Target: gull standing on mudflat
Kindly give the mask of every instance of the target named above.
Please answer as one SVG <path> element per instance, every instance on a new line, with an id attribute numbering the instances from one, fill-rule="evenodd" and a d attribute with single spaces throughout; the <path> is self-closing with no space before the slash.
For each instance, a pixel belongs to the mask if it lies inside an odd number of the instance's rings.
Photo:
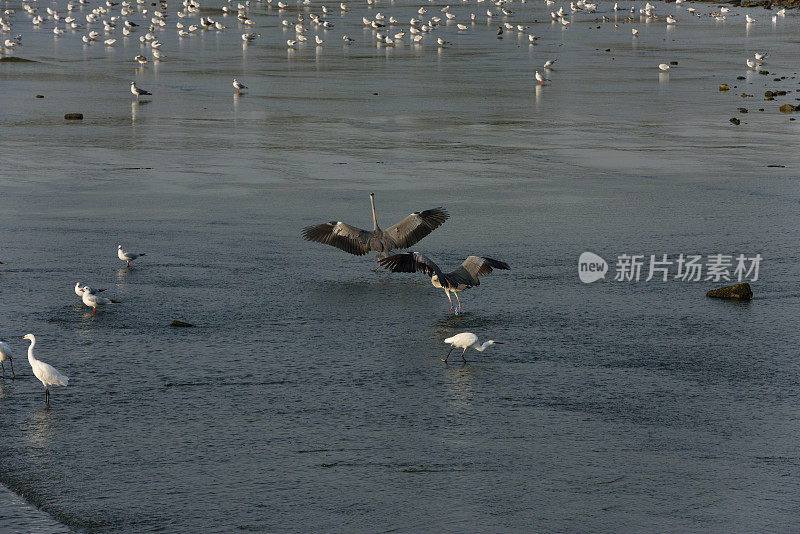
<path id="1" fill-rule="evenodd" d="M 461 314 L 461 304 L 457 293 L 481 284 L 477 276 L 491 273 L 494 268 L 505 270 L 511 269 L 507 263 L 486 257 L 470 256 L 456 269 L 448 273 L 443 273 L 439 267 L 431 260 L 419 252 L 410 252 L 393 255 L 380 261 L 380 266 L 395 272 L 423 272 L 429 276 L 433 286 L 444 290 L 450 302 L 449 316 L 453 309 L 453 305 L 450 292 L 456 296 L 458 304 L 457 314 Z"/>
<path id="2" fill-rule="evenodd" d="M 444 340 L 445 343 L 452 345 L 452 346 L 446 357 L 440 361 L 447 362 L 449 356 L 455 348 L 462 348 L 464 349 L 461 355 L 462 359 L 466 364 L 466 360 L 464 355 L 469 347 L 471 347 L 480 352 L 492 345 L 499 344 L 503 344 L 503 342 L 498 342 L 493 340 L 489 340 L 479 345 L 478 342 L 478 336 L 470 332 L 463 332 Z"/>
<path id="3" fill-rule="evenodd" d="M 140 96 L 151 95 L 151 93 L 141 88 L 137 87 L 135 81 L 132 81 L 131 84 L 130 88 L 130 92 L 136 96 L 138 102 Z"/>
<path id="4" fill-rule="evenodd" d="M 28 349 L 28 361 L 36 378 L 42 382 L 46 392 L 46 405 L 49 406 L 49 396 L 50 398 L 49 386 L 68 386 L 69 378 L 50 365 L 35 358 L 33 351 L 36 341 L 34 334 L 27 334 L 19 339 L 28 339 L 31 343 Z"/>
<path id="5" fill-rule="evenodd" d="M 95 294 L 89 291 L 84 291 L 82 294 L 82 302 L 87 306 L 92 308 L 92 313 L 96 313 L 97 307 L 101 307 L 111 303 L 117 304 L 121 302 L 113 299 L 108 299 Z"/>
<path id="6" fill-rule="evenodd" d="M 123 249 L 121 245 L 118 245 L 118 258 L 123 261 L 126 261 L 126 266 L 130 269 L 130 262 L 136 260 L 137 258 L 147 255 L 144 253 L 137 253 L 127 252 Z"/>
<path id="7" fill-rule="evenodd" d="M 378 253 L 379 258 L 385 258 L 391 250 L 407 248 L 415 244 L 441 225 L 450 217 L 447 211 L 442 207 L 412 213 L 396 224 L 384 230 L 380 229 L 377 222 L 374 201 L 374 194 L 370 193 L 373 222 L 373 228 L 371 232 L 349 225 L 340 221 L 333 221 L 303 228 L 302 233 L 304 239 L 334 246 L 351 254 L 359 256 L 374 252 Z"/>
<path id="8" fill-rule="evenodd" d="M 79 282 L 77 282 L 74 289 L 76 294 L 82 297 L 85 291 L 92 293 L 97 293 L 102 292 L 106 290 L 105 288 L 101 289 L 96 289 L 91 287 L 87 285 L 84 285 Z"/>
<path id="9" fill-rule="evenodd" d="M 241 82 L 237 79 L 234 78 L 232 83 L 233 87 L 237 90 L 237 94 L 239 94 L 242 89 L 247 89 L 247 86 L 246 86 Z"/>
<path id="10" fill-rule="evenodd" d="M 543 84 L 543 83 L 551 81 L 540 74 L 538 70 L 535 73 L 535 78 L 539 83 L 539 85 Z"/>

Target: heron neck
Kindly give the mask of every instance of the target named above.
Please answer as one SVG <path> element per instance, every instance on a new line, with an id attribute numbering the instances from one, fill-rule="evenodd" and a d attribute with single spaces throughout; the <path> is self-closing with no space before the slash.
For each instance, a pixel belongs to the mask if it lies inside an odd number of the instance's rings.
<path id="1" fill-rule="evenodd" d="M 379 228 L 377 223 L 375 207 L 374 201 L 374 197 L 370 196 L 371 205 L 372 211 L 373 223 L 374 227 L 373 230 L 378 230 Z"/>
<path id="2" fill-rule="evenodd" d="M 30 345 L 28 349 L 28 360 L 31 364 L 36 361 L 36 359 L 33 352 L 34 346 L 36 342 L 33 338 Z"/>
<path id="3" fill-rule="evenodd" d="M 475 350 L 482 352 L 483 351 L 489 346 L 493 343 L 490 341 L 488 341 L 478 346 L 474 346 Z"/>

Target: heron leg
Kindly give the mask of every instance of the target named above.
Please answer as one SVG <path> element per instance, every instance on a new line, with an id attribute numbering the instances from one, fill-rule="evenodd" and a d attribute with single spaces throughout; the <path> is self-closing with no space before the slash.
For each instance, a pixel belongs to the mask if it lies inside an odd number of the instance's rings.
<path id="1" fill-rule="evenodd" d="M 456 347 L 452 347 L 448 353 L 445 359 L 441 359 L 441 361 L 446 362 L 448 361 L 449 356 L 455 348 Z"/>
<path id="2" fill-rule="evenodd" d="M 46 394 L 46 405 L 49 406 L 49 394 L 50 396 L 49 389 L 47 388 L 45 388 Z"/>
<path id="3" fill-rule="evenodd" d="M 9 359 L 10 363 L 12 372 L 12 379 L 15 379 L 15 373 L 13 369 L 13 360 Z"/>
<path id="4" fill-rule="evenodd" d="M 0 363 L 0 367 L 2 367 L 2 376 L 3 380 L 5 378 L 4 371 L 4 364 L 2 363 Z"/>
<path id="5" fill-rule="evenodd" d="M 453 309 L 453 305 L 452 300 L 450 296 L 449 291 L 445 290 L 447 296 L 450 302 L 450 308 L 448 314 L 448 318 L 451 314 Z"/>
<path id="6" fill-rule="evenodd" d="M 466 352 L 468 347 L 465 347 L 463 351 L 461 357 L 465 364 L 467 361 L 464 356 L 465 352 Z"/>
<path id="7" fill-rule="evenodd" d="M 458 296 L 457 292 L 454 292 L 458 302 L 457 314 L 461 315 L 461 306 L 460 299 Z"/>

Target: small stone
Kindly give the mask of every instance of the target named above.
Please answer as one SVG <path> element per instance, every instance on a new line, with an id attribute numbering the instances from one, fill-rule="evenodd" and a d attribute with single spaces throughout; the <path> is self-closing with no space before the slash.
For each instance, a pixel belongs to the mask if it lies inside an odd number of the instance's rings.
<path id="1" fill-rule="evenodd" d="M 740 125 L 741 121 L 737 118 L 733 117 L 735 118 L 731 118 L 729 121 L 735 125 Z"/>
<path id="2" fill-rule="evenodd" d="M 739 112 L 742 113 L 748 113 L 748 109 L 746 108 L 738 108 Z"/>
<path id="3" fill-rule="evenodd" d="M 729 91 L 730 89 L 730 87 L 726 84 L 720 84 L 719 87 L 719 91 Z"/>
<path id="4" fill-rule="evenodd" d="M 83 120 L 83 117 L 84 118 L 82 113 L 68 113 L 63 117 L 67 120 Z"/>
<path id="5" fill-rule="evenodd" d="M 670 61 L 669 65 L 670 64 L 672 66 L 676 66 L 678 65 L 678 61 Z"/>
<path id="6" fill-rule="evenodd" d="M 781 78 L 774 78 L 774 81 L 781 81 Z"/>
<path id="7" fill-rule="evenodd" d="M 769 71 L 763 70 L 757 72 L 761 75 L 769 75 Z"/>
<path id="8" fill-rule="evenodd" d="M 747 300 L 752 299 L 753 293 L 749 283 L 745 282 L 708 291 L 706 295 L 713 298 L 738 299 Z"/>
<path id="9" fill-rule="evenodd" d="M 766 91 L 764 95 L 766 97 L 773 97 L 773 92 L 771 91 Z"/>
<path id="10" fill-rule="evenodd" d="M 796 107 L 789 104 L 784 104 L 779 107 L 779 111 L 783 113 L 792 113 L 798 109 Z"/>
<path id="11" fill-rule="evenodd" d="M 44 98 L 44 95 L 38 94 L 34 97 L 37 98 Z"/>
<path id="12" fill-rule="evenodd" d="M 173 320 L 171 324 L 168 326 L 175 327 L 185 327 L 183 328 L 190 327 L 194 327 L 195 325 L 185 322 L 177 320 Z"/>
<path id="13" fill-rule="evenodd" d="M 744 76 L 737 76 L 736 80 L 744 80 L 747 78 Z"/>
<path id="14" fill-rule="evenodd" d="M 778 91 L 773 93 L 775 94 L 773 95 L 784 96 L 788 93 L 785 91 Z"/>
<path id="15" fill-rule="evenodd" d="M 766 97 L 765 96 L 764 101 L 772 101 L 775 99 L 772 97 Z"/>

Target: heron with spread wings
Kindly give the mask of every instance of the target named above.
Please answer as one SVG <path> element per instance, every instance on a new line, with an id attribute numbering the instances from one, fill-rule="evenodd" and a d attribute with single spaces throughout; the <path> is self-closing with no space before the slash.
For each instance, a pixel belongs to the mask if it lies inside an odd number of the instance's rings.
<path id="1" fill-rule="evenodd" d="M 379 227 L 377 223 L 374 200 L 374 194 L 370 194 L 373 222 L 373 230 L 369 231 L 358 228 L 339 221 L 333 221 L 303 228 L 302 233 L 304 240 L 313 241 L 333 246 L 354 255 L 361 256 L 375 251 L 380 258 L 385 258 L 393 250 L 408 248 L 418 242 L 446 221 L 450 216 L 444 208 L 439 207 L 419 212 L 412 213 L 396 224 L 384 230 Z"/>
<path id="2" fill-rule="evenodd" d="M 393 255 L 380 261 L 381 266 L 394 272 L 423 272 L 429 276 L 433 286 L 444 290 L 450 302 L 450 310 L 448 316 L 452 313 L 453 305 L 450 295 L 451 291 L 456 297 L 458 302 L 457 314 L 461 314 L 461 304 L 458 293 L 480 284 L 478 276 L 489 274 L 495 269 L 507 270 L 511 268 L 507 263 L 487 257 L 473 256 L 468 256 L 459 267 L 449 273 L 445 273 L 429 258 L 418 252 L 411 252 Z"/>

